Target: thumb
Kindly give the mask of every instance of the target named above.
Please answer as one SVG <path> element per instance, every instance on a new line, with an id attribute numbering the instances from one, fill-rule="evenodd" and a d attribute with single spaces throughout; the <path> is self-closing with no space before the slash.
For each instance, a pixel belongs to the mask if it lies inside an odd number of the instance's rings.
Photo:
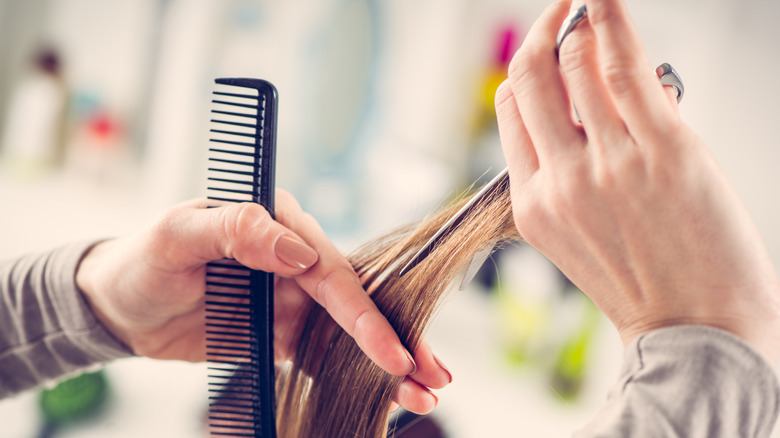
<path id="1" fill-rule="evenodd" d="M 168 242 L 167 252 L 178 255 L 177 260 L 197 265 L 223 258 L 231 258 L 250 268 L 290 276 L 300 274 L 316 263 L 319 257 L 317 252 L 312 248 L 297 234 L 274 220 L 265 208 L 260 205 L 252 203 L 223 204 L 213 208 L 207 208 L 213 201 L 197 200 L 182 205 L 169 211 L 165 218 L 161 221 L 156 234 L 161 241 Z"/>

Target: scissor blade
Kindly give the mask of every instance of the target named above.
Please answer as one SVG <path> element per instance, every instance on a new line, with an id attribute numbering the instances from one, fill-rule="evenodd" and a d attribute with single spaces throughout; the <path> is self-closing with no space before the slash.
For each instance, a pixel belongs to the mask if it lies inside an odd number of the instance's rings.
<path id="1" fill-rule="evenodd" d="M 417 265 L 428 256 L 443 238 L 444 238 L 457 227 L 469 211 L 495 187 L 505 182 L 508 178 L 508 168 L 506 168 L 484 186 L 435 233 L 429 240 L 410 260 L 399 272 L 399 276 L 403 276 Z"/>
<path id="2" fill-rule="evenodd" d="M 460 283 L 459 290 L 464 290 L 471 282 L 480 270 L 482 266 L 493 253 L 497 247 L 493 246 L 489 246 L 474 255 L 468 266 Z"/>

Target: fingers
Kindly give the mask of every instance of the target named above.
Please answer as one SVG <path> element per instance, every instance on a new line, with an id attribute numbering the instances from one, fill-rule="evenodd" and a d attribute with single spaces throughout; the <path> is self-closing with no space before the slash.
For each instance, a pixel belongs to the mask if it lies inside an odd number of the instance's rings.
<path id="1" fill-rule="evenodd" d="M 495 104 L 500 139 L 504 154 L 509 165 L 510 175 L 510 180 L 520 184 L 528 180 L 539 167 L 538 159 L 532 143 L 517 107 L 510 83 L 505 80 L 499 87 L 496 93 Z"/>
<path id="2" fill-rule="evenodd" d="M 497 111 L 502 139 L 509 139 L 505 152 L 516 180 L 520 174 L 524 180 L 531 172 L 527 169 L 542 165 L 586 139 L 571 120 L 569 96 L 577 110 L 588 138 L 597 151 L 628 137 L 654 139 L 676 120 L 677 109 L 669 110 L 664 93 L 647 61 L 643 47 L 623 0 L 576 0 L 571 6 L 574 10 L 586 2 L 589 18 L 576 27 L 562 43 L 559 60 L 555 54 L 555 38 L 569 7 L 569 1 L 560 1 L 549 7 L 535 24 L 510 65 L 508 82 L 514 96 L 517 112 L 508 102 L 509 92 L 499 87 L 496 98 Z M 532 161 L 529 149 L 535 151 L 537 162 Z"/>
<path id="3" fill-rule="evenodd" d="M 653 138 L 673 121 L 674 112 L 657 110 L 666 107 L 665 97 L 661 87 L 648 62 L 638 34 L 631 20 L 624 0 L 586 0 L 589 15 L 588 22 L 595 34 L 602 78 L 609 90 L 617 110 L 625 122 L 629 131 L 635 136 L 649 136 Z"/>
<path id="4" fill-rule="evenodd" d="M 410 377 L 419 383 L 429 388 L 438 389 L 442 388 L 452 382 L 452 375 L 442 362 L 433 353 L 429 344 L 423 339 L 415 352 L 414 357 L 418 367 L 416 372 Z"/>
<path id="5" fill-rule="evenodd" d="M 589 140 L 601 139 L 594 146 L 599 149 L 619 142 L 615 139 L 625 138 L 626 129 L 616 109 L 609 89 L 602 79 L 601 72 L 601 67 L 598 56 L 596 36 L 586 19 L 575 27 L 573 31 L 566 37 L 559 50 L 559 63 L 572 102 L 579 116 Z M 581 6 L 582 1 L 574 1 L 571 10 L 575 10 Z"/>
<path id="6" fill-rule="evenodd" d="M 215 202 L 202 200 L 189 202 L 171 210 L 158 224 L 157 232 L 153 233 L 157 246 L 171 258 L 188 258 L 186 265 L 193 266 L 224 257 L 230 257 L 251 268 L 292 276 L 305 292 L 323 307 L 346 332 L 355 339 L 360 348 L 381 368 L 394 375 L 402 376 L 415 372 L 416 365 L 392 328 L 362 287 L 356 274 L 346 259 L 330 241 L 314 218 L 303 211 L 293 197 L 284 191 L 276 190 L 276 222 L 261 206 L 249 203 L 235 204 L 219 204 L 220 208 L 205 208 Z"/>
<path id="7" fill-rule="evenodd" d="M 435 408 L 438 403 L 438 398 L 429 390 L 424 386 L 407 376 L 399 386 L 395 395 L 393 401 L 407 410 L 420 415 L 424 415 L 429 413 Z"/>
<path id="8" fill-rule="evenodd" d="M 430 388 L 439 389 L 452 382 L 452 375 L 442 363 L 432 352 L 429 344 L 423 339 L 415 352 L 414 358 L 418 366 L 417 371 L 412 375 L 406 377 L 393 398 L 394 404 L 390 410 L 397 408 L 396 404 L 409 411 L 419 414 L 427 414 L 438 404 L 438 398 L 431 392 Z"/>
<path id="9" fill-rule="evenodd" d="M 333 318 L 356 342 L 369 358 L 386 371 L 398 377 L 415 372 L 416 365 L 400 341 L 396 333 L 363 289 L 351 267 L 337 262 L 337 260 L 325 253 L 326 249 L 322 247 L 322 243 L 313 243 L 323 257 L 309 272 L 295 278 L 299 285 L 322 306 Z"/>
<path id="10" fill-rule="evenodd" d="M 364 290 L 355 272 L 344 256 L 336 249 L 313 217 L 302 212 L 292 196 L 282 191 L 277 191 L 277 220 L 297 233 L 319 253 L 319 258 L 315 264 L 305 272 L 295 277 L 295 281 L 318 303 L 325 308 L 333 318 L 356 342 L 369 358 L 386 371 L 397 376 L 403 376 L 414 372 L 417 367 L 411 356 L 403 346 L 394 330 Z"/>
<path id="11" fill-rule="evenodd" d="M 248 267 L 289 276 L 299 274 L 307 269 L 317 261 L 319 255 L 297 234 L 273 219 L 264 207 L 254 203 L 224 204 L 217 208 L 205 208 L 206 201 L 200 200 L 184 204 L 171 210 L 160 223 L 157 235 L 176 243 L 167 250 L 192 254 L 196 260 L 192 260 L 193 264 L 206 262 L 223 258 L 233 258 Z"/>
<path id="12" fill-rule="evenodd" d="M 517 107 L 534 146 L 541 166 L 561 152 L 566 152 L 576 145 L 581 144 L 582 134 L 574 124 L 570 115 L 568 97 L 560 74 L 558 62 L 555 51 L 555 37 L 559 28 L 567 13 L 569 5 L 569 1 L 559 1 L 547 8 L 531 29 L 522 46 L 513 59 L 509 68 L 509 83 L 514 94 Z"/>

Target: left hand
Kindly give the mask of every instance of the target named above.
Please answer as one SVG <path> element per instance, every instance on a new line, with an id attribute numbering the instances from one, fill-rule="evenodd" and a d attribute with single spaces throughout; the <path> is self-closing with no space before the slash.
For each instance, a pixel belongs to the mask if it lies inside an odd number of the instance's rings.
<path id="1" fill-rule="evenodd" d="M 195 200 L 171 208 L 149 228 L 136 234 L 99 243 L 85 257 L 78 270 L 76 279 L 96 314 L 106 327 L 137 354 L 157 359 L 171 359 L 198 362 L 206 360 L 205 321 L 205 285 L 206 263 L 223 258 L 233 258 L 248 267 L 275 273 L 275 361 L 280 362 L 292 358 L 306 311 L 313 300 L 321 304 L 358 344 L 374 362 L 393 375 L 408 376 L 396 396 L 398 404 L 414 412 L 428 413 L 437 402 L 428 388 L 439 388 L 449 383 L 450 374 L 438 364 L 429 348 L 421 348 L 415 352 L 414 364 L 392 328 L 363 289 L 352 267 L 327 238 L 313 217 L 303 212 L 293 197 L 278 189 L 276 197 L 276 222 L 261 206 L 249 203 L 224 205 L 217 208 L 205 208 L 213 201 Z"/>

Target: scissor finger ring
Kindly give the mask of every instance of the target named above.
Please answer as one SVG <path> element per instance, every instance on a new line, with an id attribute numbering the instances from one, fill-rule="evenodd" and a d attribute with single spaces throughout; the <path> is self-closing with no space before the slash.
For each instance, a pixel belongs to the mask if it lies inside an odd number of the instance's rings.
<path id="1" fill-rule="evenodd" d="M 681 100 L 684 93 L 684 85 L 677 71 L 669 63 L 664 63 L 656 68 L 656 74 L 663 85 L 674 87 L 678 104 Z M 556 54 L 559 53 L 561 45 L 566 38 L 575 28 L 579 23 L 587 19 L 588 15 L 585 4 L 570 14 L 564 21 L 558 32 L 556 43 Z"/>
<path id="2" fill-rule="evenodd" d="M 558 34 L 556 44 L 556 54 L 559 52 L 561 45 L 565 39 L 574 29 L 577 25 L 579 23 L 587 18 L 587 10 L 585 5 L 583 5 L 567 17 L 560 28 Z"/>

